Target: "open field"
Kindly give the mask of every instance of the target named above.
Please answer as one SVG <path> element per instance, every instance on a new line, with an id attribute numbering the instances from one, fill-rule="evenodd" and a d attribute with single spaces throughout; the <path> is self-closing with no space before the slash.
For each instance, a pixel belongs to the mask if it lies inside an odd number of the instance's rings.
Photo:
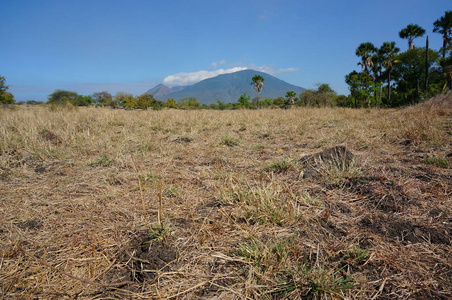
<path id="1" fill-rule="evenodd" d="M 14 109 L 0 108 L 0 297 L 6 299 L 368 299 L 452 299 L 452 99 L 450 95 L 438 97 L 422 105 L 396 110 L 361 110 L 333 108 L 315 109 L 215 111 L 193 110 L 133 111 L 87 108 L 18 107 Z M 338 160 L 307 156 L 343 144 L 353 155 L 345 155 Z"/>

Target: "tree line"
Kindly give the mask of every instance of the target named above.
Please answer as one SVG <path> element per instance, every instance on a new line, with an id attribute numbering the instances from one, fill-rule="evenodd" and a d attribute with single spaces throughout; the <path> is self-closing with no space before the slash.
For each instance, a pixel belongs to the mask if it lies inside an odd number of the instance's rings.
<path id="1" fill-rule="evenodd" d="M 219 110 L 242 109 L 275 108 L 289 108 L 293 106 L 307 106 L 314 107 L 337 106 L 346 106 L 347 102 L 347 97 L 343 95 L 338 96 L 334 90 L 327 84 L 318 84 L 317 89 L 306 90 L 298 95 L 293 91 L 288 91 L 285 96 L 273 98 L 259 96 L 264 84 L 265 80 L 262 76 L 256 74 L 251 83 L 256 91 L 257 95 L 253 98 L 245 93 L 240 96 L 235 103 L 226 103 L 219 99 L 214 103 L 208 105 L 202 104 L 194 97 L 187 97 L 177 101 L 174 99 L 170 98 L 165 101 L 156 100 L 152 94 L 144 94 L 136 96 L 123 92 L 119 92 L 113 95 L 107 91 L 97 92 L 90 95 L 80 95 L 73 91 L 58 89 L 48 96 L 47 104 L 52 105 L 64 105 L 105 107 L 129 109 L 148 109 L 159 110 L 164 108 L 181 109 L 214 109 Z M 4 83 L 4 77 L 0 77 L 0 97 L 0 103 L 4 103 L 15 104 L 14 99 L 11 93 L 6 93 L 7 87 Z M 44 104 L 43 102 L 31 100 L 19 104 L 35 105 Z"/>
<path id="2" fill-rule="evenodd" d="M 433 32 L 441 34 L 443 39 L 443 46 L 438 50 L 430 49 L 427 35 L 424 47 L 415 47 L 414 39 L 422 37 L 427 31 L 417 24 L 410 24 L 399 31 L 399 37 L 407 40 L 408 46 L 406 52 L 400 52 L 400 48 L 396 46 L 395 42 L 384 42 L 379 48 L 370 42 L 361 43 L 356 50 L 355 54 L 360 58 L 358 65 L 362 67 L 360 72 L 354 71 L 345 76 L 345 81 L 349 86 L 350 94 L 347 100 L 347 106 L 358 107 L 393 107 L 414 104 L 426 98 L 452 89 L 452 11 L 446 11 L 444 15 L 433 23 Z"/>

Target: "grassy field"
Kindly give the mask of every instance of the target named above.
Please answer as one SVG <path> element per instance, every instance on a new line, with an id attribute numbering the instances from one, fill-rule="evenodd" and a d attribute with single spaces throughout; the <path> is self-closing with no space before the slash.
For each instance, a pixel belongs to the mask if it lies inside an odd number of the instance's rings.
<path id="1" fill-rule="evenodd" d="M 141 111 L 63 107 L 32 107 L 0 108 L 0 297 L 4 299 L 386 299 L 450 299 L 452 295 L 452 99 L 451 95 L 438 97 L 418 106 L 394 110 L 323 108 L 223 111 L 183 110 Z M 347 147 L 347 155 L 338 160 L 309 156 L 339 145 Z"/>

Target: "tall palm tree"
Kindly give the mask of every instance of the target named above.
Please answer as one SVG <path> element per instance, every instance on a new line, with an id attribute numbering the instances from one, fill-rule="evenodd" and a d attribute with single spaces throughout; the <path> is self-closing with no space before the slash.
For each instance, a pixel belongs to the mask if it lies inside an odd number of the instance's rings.
<path id="1" fill-rule="evenodd" d="M 373 64 L 372 59 L 372 55 L 377 52 L 378 49 L 371 43 L 369 42 L 365 42 L 367 43 L 361 43 L 356 50 L 355 54 L 360 57 L 361 57 L 361 62 L 357 64 L 361 66 L 366 73 L 369 73 L 369 69 L 371 68 Z"/>
<path id="2" fill-rule="evenodd" d="M 433 23 L 434 27 L 433 32 L 435 32 L 439 33 L 443 35 L 442 57 L 445 58 L 446 49 L 449 44 L 451 43 L 452 35 L 452 11 L 446 11 L 444 16 L 443 16 L 437 20 Z"/>
<path id="3" fill-rule="evenodd" d="M 258 75 L 254 75 L 252 78 L 251 86 L 252 85 L 257 94 L 257 109 L 259 109 L 259 93 L 261 92 L 263 85 L 263 84 L 265 81 L 265 80 L 262 76 Z"/>
<path id="4" fill-rule="evenodd" d="M 388 102 L 390 102 L 390 98 L 391 90 L 390 85 L 391 77 L 391 73 L 393 69 L 394 64 L 397 63 L 396 57 L 398 52 L 401 50 L 395 46 L 395 42 L 391 41 L 393 42 L 384 42 L 380 49 L 379 48 L 379 52 L 382 57 L 382 62 L 387 72 L 388 78 L 387 77 L 388 83 Z"/>
<path id="5" fill-rule="evenodd" d="M 293 91 L 289 91 L 286 93 L 286 97 L 289 101 L 289 105 L 292 105 L 290 106 L 294 105 L 294 98 L 296 97 L 296 93 Z"/>
<path id="6" fill-rule="evenodd" d="M 416 24 L 408 24 L 406 28 L 402 29 L 399 33 L 399 37 L 403 39 L 407 39 L 408 41 L 408 50 L 414 49 L 415 47 L 413 43 L 414 38 L 423 36 L 425 34 L 425 30 L 423 28 Z"/>

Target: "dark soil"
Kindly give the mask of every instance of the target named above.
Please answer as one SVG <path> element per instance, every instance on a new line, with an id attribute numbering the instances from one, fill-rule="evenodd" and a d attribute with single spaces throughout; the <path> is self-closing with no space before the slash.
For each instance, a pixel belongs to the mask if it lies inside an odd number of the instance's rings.
<path id="1" fill-rule="evenodd" d="M 140 232 L 134 236 L 130 243 L 123 251 L 118 254 L 118 264 L 106 274 L 106 281 L 111 284 L 124 283 L 123 287 L 129 290 L 134 290 L 134 286 L 133 282 L 140 283 L 155 279 L 160 272 L 166 272 L 171 270 L 171 263 L 177 259 L 177 251 L 170 241 L 151 241 L 145 232 Z"/>

